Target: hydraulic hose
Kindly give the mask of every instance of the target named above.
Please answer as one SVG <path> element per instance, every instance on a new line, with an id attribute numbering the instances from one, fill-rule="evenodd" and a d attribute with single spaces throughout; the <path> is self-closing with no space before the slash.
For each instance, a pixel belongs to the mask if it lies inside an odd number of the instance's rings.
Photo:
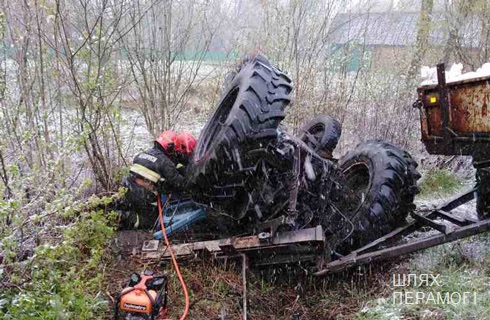
<path id="1" fill-rule="evenodd" d="M 185 308 L 180 320 L 186 320 L 189 310 L 190 303 L 189 302 L 189 297 L 187 288 L 184 280 L 180 271 L 180 268 L 167 236 L 167 235 L 164 223 L 163 214 L 163 207 L 161 199 L 161 195 L 158 195 L 157 199 L 158 209 L 158 215 L 162 230 L 162 231 L 166 246 L 170 253 L 174 268 L 180 282 L 181 287 L 183 291 L 185 299 Z M 171 319 L 163 319 L 166 320 L 173 320 Z M 170 198 L 167 198 L 167 202 L 168 200 Z"/>

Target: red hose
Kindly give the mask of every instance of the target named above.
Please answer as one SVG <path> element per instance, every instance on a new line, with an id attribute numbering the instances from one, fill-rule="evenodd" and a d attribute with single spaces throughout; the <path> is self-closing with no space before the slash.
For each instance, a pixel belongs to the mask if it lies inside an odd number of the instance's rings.
<path id="1" fill-rule="evenodd" d="M 189 310 L 190 303 L 189 302 L 189 297 L 187 288 L 181 273 L 180 269 L 169 241 L 166 232 L 164 224 L 163 213 L 163 208 L 160 194 L 157 198 L 159 217 L 160 224 L 162 229 L 163 236 L 168 250 L 169 250 L 171 256 L 175 271 L 177 275 L 184 293 L 185 301 L 185 308 L 180 320 L 186 320 Z M 171 319 L 163 319 L 166 320 L 173 320 Z"/>

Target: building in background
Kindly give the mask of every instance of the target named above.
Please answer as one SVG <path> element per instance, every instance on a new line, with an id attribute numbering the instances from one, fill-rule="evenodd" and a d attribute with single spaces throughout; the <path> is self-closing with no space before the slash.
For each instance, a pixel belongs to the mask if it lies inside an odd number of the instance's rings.
<path id="1" fill-rule="evenodd" d="M 420 13 L 416 12 L 388 11 L 390 12 L 342 13 L 337 14 L 331 26 L 328 39 L 332 47 L 332 54 L 349 58 L 348 67 L 350 71 L 359 69 L 363 65 L 369 65 L 376 68 L 388 67 L 401 61 L 405 61 L 413 52 L 417 39 L 418 22 Z M 429 43 L 435 53 L 433 57 L 428 56 L 428 60 L 435 59 L 434 63 L 444 58 L 443 53 L 449 45 L 455 46 L 454 50 L 461 50 L 467 55 L 476 57 L 484 45 L 481 40 L 481 22 L 475 17 L 469 17 L 460 22 L 454 43 L 449 43 L 451 23 L 447 18 L 447 14 L 440 12 L 434 12 L 431 16 L 431 26 L 429 36 Z"/>

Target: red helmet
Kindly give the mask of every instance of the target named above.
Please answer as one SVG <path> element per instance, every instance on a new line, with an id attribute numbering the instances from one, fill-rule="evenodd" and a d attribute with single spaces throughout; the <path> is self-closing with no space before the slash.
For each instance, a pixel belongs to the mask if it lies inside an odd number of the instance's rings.
<path id="1" fill-rule="evenodd" d="M 177 136 L 176 141 L 176 151 L 182 154 L 189 154 L 193 153 L 197 143 L 196 139 L 188 132 L 182 132 Z"/>
<path id="2" fill-rule="evenodd" d="M 157 143 L 166 150 L 170 148 L 171 149 L 176 147 L 177 143 L 177 134 L 173 131 L 168 130 L 163 132 L 162 132 L 158 138 L 154 141 Z"/>

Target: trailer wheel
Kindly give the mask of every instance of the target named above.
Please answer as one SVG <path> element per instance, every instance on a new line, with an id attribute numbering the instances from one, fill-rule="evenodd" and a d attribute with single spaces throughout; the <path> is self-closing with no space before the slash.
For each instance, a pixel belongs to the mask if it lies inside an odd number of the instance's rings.
<path id="1" fill-rule="evenodd" d="M 390 232 L 404 223 L 408 213 L 415 209 L 414 197 L 418 192 L 417 181 L 421 175 L 416 171 L 417 165 L 409 153 L 389 143 L 377 140 L 374 140 L 359 144 L 356 148 L 340 158 L 339 163 L 340 168 L 344 175 L 344 188 L 347 198 L 341 208 L 345 218 L 351 222 L 350 229 L 344 241 L 340 246 L 340 251 L 351 250 L 362 246 Z"/>
<path id="2" fill-rule="evenodd" d="M 490 217 L 490 168 L 479 168 L 476 172 L 477 185 L 479 186 L 478 190 L 476 194 L 476 203 L 477 201 L 476 208 L 478 217 L 481 221 Z"/>
<path id="3" fill-rule="evenodd" d="M 341 133 L 341 123 L 336 119 L 327 115 L 320 115 L 305 123 L 300 129 L 301 134 L 299 138 L 311 148 L 324 158 L 332 158 L 332 153 L 338 143 Z"/>
<path id="4" fill-rule="evenodd" d="M 241 218 L 245 213 L 243 208 L 237 208 L 237 203 L 248 203 L 248 194 L 239 186 L 245 179 L 247 172 L 261 157 L 261 150 L 265 150 L 268 144 L 275 141 L 278 135 L 277 128 L 285 116 L 285 109 L 291 99 L 290 94 L 292 90 L 291 80 L 282 72 L 276 68 L 262 54 L 247 60 L 242 66 L 240 70 L 226 85 L 226 89 L 217 108 L 208 120 L 200 135 L 197 147 L 190 165 L 186 173 L 186 178 L 198 188 L 197 192 L 206 193 L 206 197 L 216 198 L 222 203 L 229 199 L 230 208 L 236 218 Z M 228 186 L 221 185 L 220 181 L 226 175 L 226 181 L 234 181 Z"/>

